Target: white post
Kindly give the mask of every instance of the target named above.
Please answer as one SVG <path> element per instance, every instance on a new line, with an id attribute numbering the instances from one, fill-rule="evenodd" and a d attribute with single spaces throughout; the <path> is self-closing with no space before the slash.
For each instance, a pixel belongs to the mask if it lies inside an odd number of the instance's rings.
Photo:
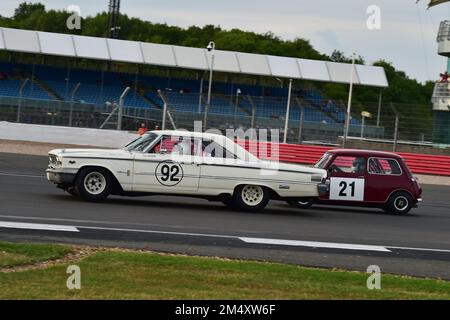
<path id="1" fill-rule="evenodd" d="M 166 118 L 168 106 L 168 102 L 165 96 L 160 89 L 159 91 L 158 89 L 158 94 L 163 101 L 163 112 L 162 119 L 161 130 L 165 130 Z"/>
<path id="2" fill-rule="evenodd" d="M 199 113 L 201 113 L 202 100 L 203 96 L 203 87 L 204 79 L 202 75 L 200 82 L 199 95 L 198 114 Z"/>
<path id="3" fill-rule="evenodd" d="M 291 99 L 292 83 L 292 79 L 289 79 L 288 99 L 287 104 L 286 115 L 285 119 L 284 134 L 283 143 L 286 143 L 287 141 L 288 126 L 289 120 L 290 109 Z"/>
<path id="4" fill-rule="evenodd" d="M 121 130 L 122 128 L 122 116 L 123 112 L 124 100 L 131 88 L 127 86 L 121 95 L 119 101 L 118 111 L 118 115 L 117 130 Z"/>
<path id="5" fill-rule="evenodd" d="M 305 109 L 303 105 L 297 97 L 295 97 L 295 100 L 301 111 L 300 115 L 299 130 L 298 138 L 298 142 L 300 145 L 302 141 L 302 137 L 303 127 Z"/>
<path id="6" fill-rule="evenodd" d="M 237 124 L 237 112 L 239 101 L 239 94 L 241 93 L 240 89 L 237 89 L 236 92 L 236 97 L 234 109 L 234 125 L 236 128 Z"/>
<path id="7" fill-rule="evenodd" d="M 242 91 L 238 88 L 236 91 L 236 95 L 235 104 L 234 113 L 236 117 L 236 115 L 239 102 L 239 95 L 241 92 Z"/>
<path id="8" fill-rule="evenodd" d="M 16 122 L 18 123 L 20 122 L 21 114 L 22 101 L 23 95 L 23 90 L 26 85 L 29 81 L 29 78 L 26 78 L 23 82 L 19 89 L 19 102 L 17 112 Z"/>
<path id="9" fill-rule="evenodd" d="M 346 117 L 344 133 L 343 142 L 343 147 L 345 147 L 348 134 L 349 134 L 349 129 L 351 113 L 352 96 L 353 88 L 353 79 L 355 63 L 355 53 L 353 53 L 352 60 L 351 72 L 350 77 L 350 84 L 348 101 Z"/>
<path id="10" fill-rule="evenodd" d="M 69 126 L 72 126 L 73 118 L 73 111 L 74 101 L 74 97 L 79 88 L 81 84 L 78 82 L 76 86 L 74 88 L 71 94 L 71 102 L 70 106 L 69 121 Z"/>
<path id="11" fill-rule="evenodd" d="M 209 78 L 208 94 L 204 117 L 204 130 L 208 129 L 207 128 L 207 118 L 211 100 L 212 81 L 213 77 L 214 59 L 215 42 L 211 41 L 210 42 L 207 47 L 207 48 L 211 53 L 210 73 Z"/>
<path id="12" fill-rule="evenodd" d="M 255 127 L 256 110 L 256 106 L 251 96 L 249 95 L 247 95 L 247 98 L 250 103 L 252 107 L 251 124 L 251 128 L 254 129 Z"/>
<path id="13" fill-rule="evenodd" d="M 366 116 L 362 116 L 362 120 L 361 133 L 360 137 L 363 138 L 364 134 L 365 117 Z"/>
<path id="14" fill-rule="evenodd" d="M 163 107 L 163 114 L 162 121 L 161 130 L 165 130 L 166 120 L 167 110 L 168 106 L 167 102 L 164 102 Z"/>
<path id="15" fill-rule="evenodd" d="M 382 102 L 382 94 L 383 96 L 382 88 L 380 91 L 378 104 L 377 117 L 377 122 L 376 126 L 379 127 L 380 125 L 381 108 Z"/>

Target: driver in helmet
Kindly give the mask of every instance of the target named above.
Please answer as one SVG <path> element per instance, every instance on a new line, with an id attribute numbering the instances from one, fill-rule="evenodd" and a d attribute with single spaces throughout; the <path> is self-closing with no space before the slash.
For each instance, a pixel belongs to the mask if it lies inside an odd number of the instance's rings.
<path id="1" fill-rule="evenodd" d="M 364 157 L 358 157 L 354 159 L 352 163 L 352 172 L 355 173 L 360 174 L 364 174 L 366 169 L 366 162 Z"/>

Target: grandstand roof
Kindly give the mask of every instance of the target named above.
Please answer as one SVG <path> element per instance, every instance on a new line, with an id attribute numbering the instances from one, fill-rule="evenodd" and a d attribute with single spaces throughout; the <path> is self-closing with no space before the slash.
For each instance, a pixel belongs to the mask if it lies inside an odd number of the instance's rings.
<path id="1" fill-rule="evenodd" d="M 151 43 L 54 33 L 6 28 L 0 28 L 0 50 L 92 59 L 183 68 L 201 70 L 209 70 L 210 58 L 206 49 Z M 351 64 L 286 57 L 219 50 L 215 50 L 214 71 L 297 79 L 342 83 L 350 83 Z M 388 82 L 383 67 L 356 65 L 353 78 L 355 84 L 379 87 L 388 87 Z"/>

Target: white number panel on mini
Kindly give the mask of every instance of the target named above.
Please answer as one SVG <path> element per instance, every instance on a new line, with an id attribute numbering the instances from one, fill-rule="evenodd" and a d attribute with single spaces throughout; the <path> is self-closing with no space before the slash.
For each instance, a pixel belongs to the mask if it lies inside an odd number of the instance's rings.
<path id="1" fill-rule="evenodd" d="M 364 195 L 365 181 L 364 179 L 348 178 L 332 177 L 330 180 L 330 200 L 335 200 L 358 201 L 364 201 Z"/>

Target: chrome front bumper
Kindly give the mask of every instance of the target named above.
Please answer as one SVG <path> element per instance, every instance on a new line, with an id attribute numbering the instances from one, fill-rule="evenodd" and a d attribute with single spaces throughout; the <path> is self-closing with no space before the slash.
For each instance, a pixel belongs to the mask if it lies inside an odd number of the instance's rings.
<path id="1" fill-rule="evenodd" d="M 422 198 L 418 198 L 415 203 L 413 207 L 417 208 L 419 204 L 420 204 L 424 201 L 423 200 Z"/>
<path id="2" fill-rule="evenodd" d="M 50 168 L 46 170 L 46 174 L 47 180 L 52 182 L 56 184 L 67 185 L 73 185 L 77 171 L 78 170 L 66 170 Z"/>

